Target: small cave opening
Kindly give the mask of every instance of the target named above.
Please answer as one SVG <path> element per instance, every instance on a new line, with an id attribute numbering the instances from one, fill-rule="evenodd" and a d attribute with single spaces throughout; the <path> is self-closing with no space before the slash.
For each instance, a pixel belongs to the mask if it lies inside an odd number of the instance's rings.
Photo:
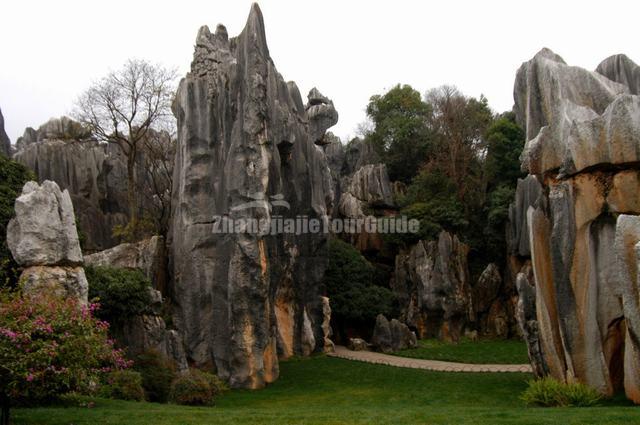
<path id="1" fill-rule="evenodd" d="M 285 165 L 288 164 L 291 159 L 291 156 L 293 148 L 293 144 L 288 141 L 284 140 L 277 144 L 277 146 L 278 150 L 281 161 L 281 165 Z"/>

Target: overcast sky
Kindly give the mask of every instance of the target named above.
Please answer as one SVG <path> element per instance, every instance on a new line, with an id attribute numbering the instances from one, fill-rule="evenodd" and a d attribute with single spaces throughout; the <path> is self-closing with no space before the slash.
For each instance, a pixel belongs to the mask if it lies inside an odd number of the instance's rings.
<path id="1" fill-rule="evenodd" d="M 639 7 L 637 1 L 552 1 L 542 0 L 516 1 L 440 1 L 264 0 L 259 2 L 264 16 L 270 53 L 284 79 L 296 81 L 304 96 L 314 86 L 333 100 L 340 115 L 340 123 L 332 130 L 342 138 L 355 134 L 356 125 L 365 119 L 364 109 L 371 95 L 382 92 L 398 83 L 408 83 L 421 92 L 443 84 L 454 84 L 465 94 L 473 96 L 485 95 L 494 111 L 511 110 L 513 82 L 517 68 L 543 47 L 549 47 L 571 64 L 594 69 L 601 60 L 612 54 L 623 52 L 640 63 Z M 14 143 L 26 126 L 37 127 L 48 119 L 70 113 L 75 99 L 91 82 L 123 64 L 128 57 L 143 58 L 177 68 L 182 76 L 188 71 L 198 28 L 206 23 L 213 31 L 217 23 L 224 23 L 231 37 L 237 35 L 245 24 L 251 2 L 243 0 L 174 1 L 44 1 L 14 0 L 5 2 L 0 9 L 0 103 L 8 135 Z"/>

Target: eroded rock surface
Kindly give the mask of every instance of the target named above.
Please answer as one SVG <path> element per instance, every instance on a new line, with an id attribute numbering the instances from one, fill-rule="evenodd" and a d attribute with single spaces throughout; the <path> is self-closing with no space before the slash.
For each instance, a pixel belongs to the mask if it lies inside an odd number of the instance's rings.
<path id="1" fill-rule="evenodd" d="M 417 335 L 421 338 L 433 337 L 457 341 L 463 333 L 465 325 L 474 319 L 471 297 L 471 289 L 467 262 L 468 246 L 460 242 L 456 236 L 443 231 L 439 236 L 437 241 L 420 241 L 405 252 L 401 252 L 396 258 L 395 277 L 391 287 L 399 299 L 402 321 L 417 331 Z"/>
<path id="2" fill-rule="evenodd" d="M 258 388 L 277 379 L 279 373 L 278 358 L 324 350 L 325 343 L 324 318 L 321 284 L 326 266 L 326 234 L 272 235 L 250 233 L 214 234 L 217 219 L 269 219 L 275 215 L 290 217 L 302 214 L 321 219 L 328 216 L 333 198 L 330 170 L 323 149 L 315 144 L 325 136 L 321 133 L 334 119 L 327 120 L 326 109 L 332 107 L 331 102 L 312 91 L 307 109 L 294 82 L 286 83 L 277 71 L 269 54 L 262 15 L 254 3 L 245 27 L 239 36 L 230 39 L 225 28 L 220 24 L 213 34 L 206 26 L 199 29 L 191 71 L 179 85 L 173 109 L 178 121 L 178 144 L 174 173 L 173 207 L 170 246 L 176 324 L 183 336 L 187 358 L 197 366 L 210 366 L 233 387 Z"/>
<path id="3" fill-rule="evenodd" d="M 559 56 L 546 49 L 521 66 L 516 79 L 514 94 L 518 119 L 526 129 L 527 140 L 521 164 L 542 185 L 538 191 L 531 175 L 517 187 L 519 194 L 511 215 L 510 253 L 520 259 L 511 261 L 512 269 L 521 268 L 516 278 L 519 293 L 518 318 L 529 348 L 529 355 L 537 375 L 549 374 L 560 380 L 583 382 L 609 395 L 624 387 L 629 398 L 639 403 L 637 341 L 634 320 L 639 315 L 636 277 L 638 262 L 635 254 L 637 215 L 640 214 L 638 162 L 640 151 L 640 99 L 637 95 L 637 66 L 624 56 L 608 58 L 593 72 L 566 65 Z M 528 228 L 529 250 L 533 276 L 527 272 L 527 251 L 523 243 L 523 228 L 526 224 Z"/>
<path id="4" fill-rule="evenodd" d="M 44 181 L 41 186 L 34 182 L 29 182 L 24 185 L 22 193 L 15 201 L 15 210 L 16 216 L 9 223 L 7 227 L 7 243 L 17 263 L 24 266 L 42 265 L 46 266 L 65 265 L 73 266 L 82 264 L 83 258 L 79 243 L 73 207 L 68 191 L 61 191 L 56 183 L 49 181 Z"/>
<path id="5" fill-rule="evenodd" d="M 25 184 L 21 194 L 15 201 L 15 216 L 7 225 L 7 244 L 16 262 L 24 268 L 20 278 L 25 295 L 47 292 L 63 297 L 71 297 L 77 299 L 83 304 L 87 303 L 88 285 L 82 265 L 83 258 L 79 243 L 73 207 L 68 191 L 61 191 L 56 183 L 47 180 L 41 184 L 31 181 Z"/>

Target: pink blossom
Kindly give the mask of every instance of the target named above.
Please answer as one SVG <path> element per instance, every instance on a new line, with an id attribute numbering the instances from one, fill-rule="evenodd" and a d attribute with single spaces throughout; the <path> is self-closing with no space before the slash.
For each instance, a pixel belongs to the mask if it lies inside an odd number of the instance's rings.
<path id="1" fill-rule="evenodd" d="M 33 374 L 29 373 L 26 378 L 27 382 L 32 382 L 35 378 L 35 376 Z"/>

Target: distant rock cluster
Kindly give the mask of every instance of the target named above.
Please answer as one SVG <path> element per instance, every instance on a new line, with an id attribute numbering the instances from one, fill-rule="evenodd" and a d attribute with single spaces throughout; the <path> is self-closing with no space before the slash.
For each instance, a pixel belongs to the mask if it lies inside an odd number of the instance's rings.
<path id="1" fill-rule="evenodd" d="M 637 272 L 640 235 L 639 171 L 637 165 L 640 159 L 640 99 L 638 95 L 640 68 L 624 55 L 617 55 L 604 60 L 594 72 L 567 65 L 558 55 L 544 48 L 532 59 L 522 65 L 517 74 L 514 91 L 517 118 L 526 131 L 526 145 L 521 158 L 523 167 L 530 175 L 518 184 L 516 200 L 510 211 L 511 223 L 509 233 L 512 270 L 516 271 L 519 294 L 518 317 L 529 347 L 529 353 L 536 372 L 541 375 L 549 374 L 563 381 L 581 381 L 610 396 L 618 388 L 624 387 L 629 398 L 640 404 L 640 331 Z"/>

